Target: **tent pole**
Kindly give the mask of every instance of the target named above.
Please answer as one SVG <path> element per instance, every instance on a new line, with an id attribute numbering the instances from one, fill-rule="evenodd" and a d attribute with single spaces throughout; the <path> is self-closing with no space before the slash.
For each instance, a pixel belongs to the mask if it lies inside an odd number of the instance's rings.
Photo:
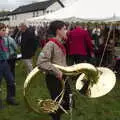
<path id="1" fill-rule="evenodd" d="M 112 29 L 113 23 L 111 23 L 110 28 L 108 34 L 108 35 L 105 45 L 102 55 L 99 65 L 99 68 L 101 66 L 103 59 L 107 46 L 110 36 Z"/>

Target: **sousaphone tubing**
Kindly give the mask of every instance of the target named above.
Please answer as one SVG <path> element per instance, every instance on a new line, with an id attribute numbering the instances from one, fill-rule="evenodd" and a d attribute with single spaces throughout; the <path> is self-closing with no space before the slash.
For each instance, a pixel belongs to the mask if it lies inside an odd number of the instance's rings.
<path id="1" fill-rule="evenodd" d="M 78 64 L 66 67 L 54 64 L 52 65 L 54 66 L 63 72 L 63 74 L 69 78 L 74 77 L 72 76 L 77 76 L 75 86 L 77 92 L 78 90 L 81 94 L 90 98 L 94 98 L 103 96 L 110 92 L 115 85 L 116 81 L 116 77 L 112 70 L 108 69 L 110 68 L 102 67 L 96 67 L 91 64 L 85 63 L 82 63 Z M 38 113 L 42 113 L 41 112 L 45 113 L 49 113 L 56 112 L 59 108 L 63 110 L 66 114 L 67 112 L 61 105 L 62 100 L 64 93 L 64 80 L 61 81 L 62 86 L 63 84 L 63 89 L 58 97 L 60 97 L 59 102 L 57 97 L 55 100 L 53 100 L 51 99 L 49 93 L 45 84 L 45 74 L 38 69 L 38 67 L 35 67 L 30 73 L 27 77 L 24 84 L 24 97 L 27 104 L 29 108 Z M 47 89 L 44 89 L 45 87 Z M 67 80 L 69 80 L 68 78 Z M 44 88 L 43 87 L 44 85 Z"/>

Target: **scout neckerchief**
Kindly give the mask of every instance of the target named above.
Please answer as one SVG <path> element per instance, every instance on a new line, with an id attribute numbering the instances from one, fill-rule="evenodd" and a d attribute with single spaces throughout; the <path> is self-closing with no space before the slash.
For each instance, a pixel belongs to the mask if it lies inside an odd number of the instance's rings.
<path id="1" fill-rule="evenodd" d="M 66 54 L 66 50 L 63 44 L 62 45 L 59 41 L 54 38 L 50 38 L 49 41 L 51 41 L 55 43 L 62 51 L 65 56 Z"/>
<path id="2" fill-rule="evenodd" d="M 4 45 L 4 43 L 3 39 L 0 38 L 0 49 L 5 52 L 9 51 L 8 50 Z"/>

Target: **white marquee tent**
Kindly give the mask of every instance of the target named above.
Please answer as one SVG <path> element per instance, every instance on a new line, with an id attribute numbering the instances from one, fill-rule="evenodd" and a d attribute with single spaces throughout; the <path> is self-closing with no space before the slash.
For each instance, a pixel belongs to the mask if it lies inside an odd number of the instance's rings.
<path id="1" fill-rule="evenodd" d="M 35 22 L 47 20 L 49 21 L 57 19 L 63 19 L 74 18 L 82 20 L 100 20 L 105 19 L 103 20 L 108 20 L 112 19 L 110 17 L 114 15 L 120 16 L 119 0 L 79 0 L 73 4 L 72 5 L 61 9 L 53 13 L 51 13 L 41 16 L 35 18 L 27 19 L 27 22 Z M 120 20 L 120 19 L 118 16 L 117 19 L 114 18 L 114 21 L 117 20 Z"/>
<path id="2" fill-rule="evenodd" d="M 120 21 L 120 17 L 116 16 L 114 16 L 109 18 L 103 19 L 105 23 L 106 22 L 116 22 Z"/>

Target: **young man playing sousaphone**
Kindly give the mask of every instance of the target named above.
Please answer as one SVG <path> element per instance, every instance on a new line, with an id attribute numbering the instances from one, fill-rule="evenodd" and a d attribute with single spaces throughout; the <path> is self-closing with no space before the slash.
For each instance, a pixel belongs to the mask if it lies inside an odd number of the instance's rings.
<path id="1" fill-rule="evenodd" d="M 62 90 L 62 86 L 61 82 L 63 79 L 63 73 L 57 68 L 52 65 L 53 64 L 57 64 L 62 66 L 66 66 L 66 52 L 65 48 L 63 44 L 65 43 L 66 33 L 67 32 L 65 23 L 61 21 L 53 21 L 49 26 L 48 31 L 50 38 L 48 38 L 48 41 L 43 48 L 38 58 L 37 64 L 39 68 L 40 69 L 46 72 L 46 81 L 47 87 L 51 96 L 51 97 L 54 101 L 56 97 L 60 94 Z M 64 109 L 68 110 L 69 108 L 69 95 L 71 92 L 70 87 L 67 81 L 66 80 L 65 87 L 65 92 L 61 105 L 62 105 Z M 61 114 L 64 112 L 60 109 L 58 109 L 57 112 L 53 113 L 50 114 L 50 115 L 52 118 L 52 120 L 60 120 L 61 118 Z"/>

